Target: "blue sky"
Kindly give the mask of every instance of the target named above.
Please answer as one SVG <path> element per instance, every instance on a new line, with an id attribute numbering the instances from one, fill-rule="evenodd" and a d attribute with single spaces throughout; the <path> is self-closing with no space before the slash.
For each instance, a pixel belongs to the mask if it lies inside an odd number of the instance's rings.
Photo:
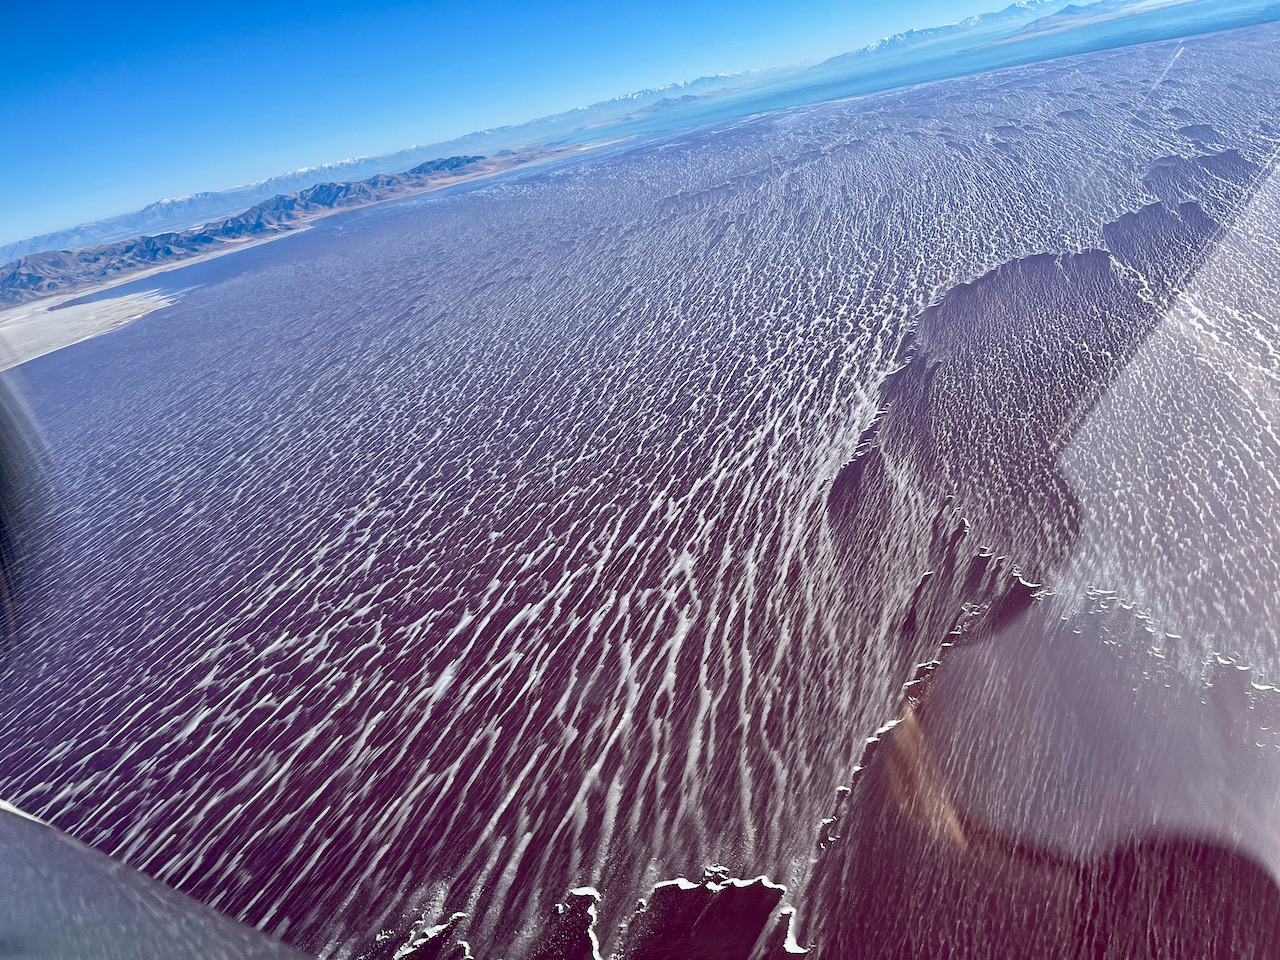
<path id="1" fill-rule="evenodd" d="M 316 0 L 304 3 L 59 3 L 0 1 L 6 41 L 0 64 L 0 130 L 0 243 L 134 209 L 156 199 L 251 181 L 302 166 L 379 153 L 529 119 L 650 86 L 705 75 L 823 58 L 905 29 L 940 24 L 1005 5 L 997 0 L 905 0 L 890 3 L 828 0 L 613 3 L 529 2 L 343 4 Z"/>

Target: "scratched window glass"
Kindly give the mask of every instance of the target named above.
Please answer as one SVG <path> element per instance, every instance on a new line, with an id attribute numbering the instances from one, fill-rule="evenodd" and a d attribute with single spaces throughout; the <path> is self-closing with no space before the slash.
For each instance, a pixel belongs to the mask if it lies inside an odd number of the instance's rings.
<path id="1" fill-rule="evenodd" d="M 818 63 L 706 78 L 450 140 L 200 195 L 0 246 L 0 336 L 9 369 L 0 425 L 4 637 L 0 692 L 0 956 L 51 958 L 720 958 L 1269 958 L 1280 954 L 1280 6 L 1215 0 L 1070 5 L 1035 0 L 942 27 L 916 29 Z"/>

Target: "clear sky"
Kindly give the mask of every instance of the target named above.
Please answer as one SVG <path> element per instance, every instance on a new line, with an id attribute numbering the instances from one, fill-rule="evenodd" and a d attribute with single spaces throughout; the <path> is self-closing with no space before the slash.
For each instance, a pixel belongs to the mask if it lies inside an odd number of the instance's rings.
<path id="1" fill-rule="evenodd" d="M 1006 5 L 1009 0 L 794 0 L 766 4 L 752 0 L 651 0 L 645 3 L 503 2 L 336 3 L 323 0 L 304 2 L 64 2 L 0 0 L 4 47 L 0 64 L 0 243 L 139 208 L 156 199 L 247 182 L 304 166 L 440 140 L 491 126 L 516 123 L 646 87 L 709 74 L 821 59 L 906 29 L 936 25 Z"/>

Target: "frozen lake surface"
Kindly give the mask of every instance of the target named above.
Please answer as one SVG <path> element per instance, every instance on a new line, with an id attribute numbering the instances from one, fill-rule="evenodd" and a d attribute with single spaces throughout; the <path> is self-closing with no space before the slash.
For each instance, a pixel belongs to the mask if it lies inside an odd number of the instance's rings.
<path id="1" fill-rule="evenodd" d="M 1058 591 L 1033 609 L 1040 630 L 964 648 L 937 670 L 935 708 L 910 722 L 940 747 L 911 777 L 951 784 L 918 843 L 978 842 L 940 811 L 960 802 L 1000 831 L 1082 858 L 1164 815 L 1194 834 L 1223 808 L 1170 801 L 1173 779 L 1138 801 L 1125 772 L 1094 772 L 1095 793 L 1001 745 L 1032 694 L 961 696 L 967 676 L 1009 691 L 999 651 L 1059 680 L 1118 648 L 1134 677 L 1191 691 L 1220 659 L 1244 666 L 1254 694 L 1277 679 L 1275 509 L 1280 206 L 1270 174 L 1280 136 L 1280 30 L 1267 26 L 1065 59 L 698 128 L 327 219 L 301 234 L 137 283 L 178 299 L 134 323 L 23 365 L 17 378 L 46 435 L 56 503 L 48 528 L 60 568 L 0 693 L 0 796 L 212 906 L 314 954 L 355 957 L 377 931 L 467 913 L 460 930 L 480 958 L 522 956 L 570 888 L 596 887 L 603 949 L 655 883 L 714 865 L 787 885 L 804 930 L 834 955 L 868 889 L 824 822 L 839 808 L 846 844 L 869 786 L 844 792 L 873 732 L 903 713 L 903 685 L 965 615 L 981 621 L 1019 572 Z M 1060 792 L 1031 803 L 983 793 L 984 772 L 1018 763 Z M 1101 637 L 1078 656 L 1034 645 L 1074 617 Z M 1275 804 L 1277 752 L 1266 747 L 1239 795 Z M 1275 871 L 1280 845 L 1243 827 L 1228 835 Z M 1134 604 L 1159 630 L 1102 629 Z M 958 730 L 988 730 L 992 751 L 960 754 Z M 1157 723 L 1126 747 L 1136 757 L 1168 730 Z M 1085 707 L 1119 694 L 1083 683 Z"/>

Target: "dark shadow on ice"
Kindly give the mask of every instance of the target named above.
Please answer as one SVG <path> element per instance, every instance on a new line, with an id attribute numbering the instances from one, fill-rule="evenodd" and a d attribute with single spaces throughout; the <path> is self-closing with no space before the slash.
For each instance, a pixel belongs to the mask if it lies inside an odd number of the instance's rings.
<path id="1" fill-rule="evenodd" d="M 1274 759 L 1280 700 L 1245 667 L 1222 659 L 1209 676 L 1193 677 L 1164 659 L 1159 631 L 1137 605 L 1106 593 L 1043 599 L 1021 578 L 988 576 L 993 554 L 1037 582 L 1059 582 L 1081 551 L 1089 509 L 1063 457 L 1086 429 L 1139 430 L 1100 406 L 1222 240 L 1222 230 L 1254 195 L 1266 172 L 1230 151 L 1186 161 L 1176 157 L 1154 163 L 1146 179 L 1162 199 L 1104 226 L 1105 250 L 1021 258 L 952 291 L 923 314 L 877 420 L 831 490 L 831 517 L 848 545 L 848 572 L 874 589 L 877 552 L 892 549 L 913 553 L 926 568 L 899 629 L 901 655 L 928 659 L 905 684 L 900 716 L 869 742 L 861 767 L 824 829 L 813 880 L 801 897 L 802 939 L 821 957 L 1225 958 L 1280 954 L 1280 889 L 1271 875 L 1280 853 L 1274 829 L 1280 778 Z M 1132 556 L 1131 566 L 1156 571 L 1148 557 Z"/>
<path id="2" fill-rule="evenodd" d="M 806 936 L 820 957 L 1184 958 L 1271 957 L 1280 949 L 1280 889 L 1252 850 L 1265 823 L 1249 823 L 1248 810 L 1275 813 L 1276 775 L 1263 761 L 1264 749 L 1245 750 L 1280 718 L 1280 697 L 1254 692 L 1254 704 L 1242 716 L 1235 666 L 1208 691 L 1168 670 L 1160 683 L 1140 687 L 1150 659 L 1123 652 L 1146 625 L 1136 610 L 1102 600 L 1090 614 L 1063 621 L 1050 602 L 1039 602 L 1017 622 L 976 647 L 951 650 L 907 693 L 900 720 L 873 745 L 842 803 L 803 906 Z M 1218 835 L 1203 833 L 1206 811 L 1220 818 Z M 1204 783 L 1226 784 L 1221 796 L 1205 796 Z"/>

